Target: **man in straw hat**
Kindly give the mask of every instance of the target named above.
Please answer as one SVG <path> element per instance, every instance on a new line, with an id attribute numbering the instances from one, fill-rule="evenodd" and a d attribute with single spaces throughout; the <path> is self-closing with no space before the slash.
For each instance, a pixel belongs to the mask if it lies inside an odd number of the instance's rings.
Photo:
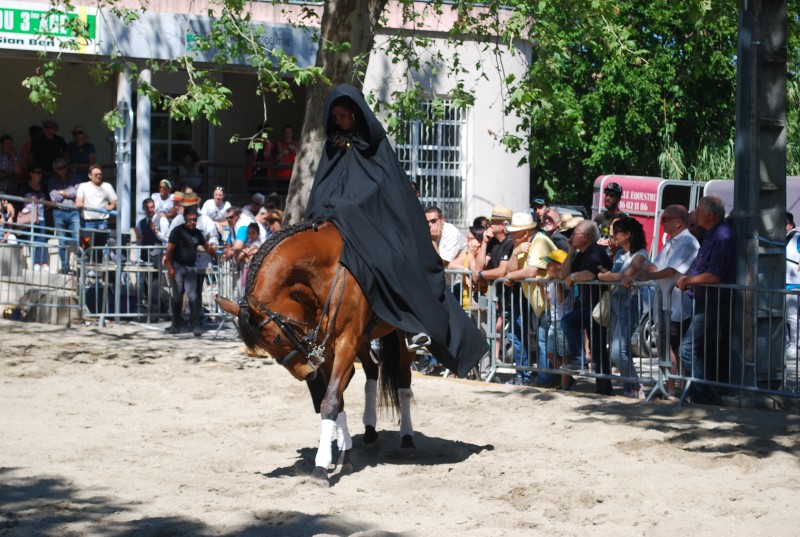
<path id="1" fill-rule="evenodd" d="M 509 285 L 516 281 L 532 278 L 547 278 L 546 265 L 541 258 L 557 248 L 556 246 L 544 232 L 536 232 L 536 226 L 529 213 L 515 213 L 510 224 L 507 228 L 512 237 L 515 246 L 508 264 L 508 271 L 504 283 Z M 538 368 L 543 369 L 549 367 L 545 357 L 546 350 L 545 346 L 548 320 L 545 314 L 546 304 L 546 296 L 542 286 L 525 282 L 520 285 L 513 285 L 512 289 L 520 289 L 527 300 L 527 305 L 523 307 L 522 301 L 515 298 L 520 293 L 513 293 L 513 305 L 523 314 L 518 323 L 514 323 L 514 330 L 521 329 L 522 340 L 527 342 L 527 333 L 531 308 L 537 321 L 538 347 Z M 558 380 L 545 373 L 538 373 L 536 381 L 538 385 L 549 386 Z M 545 212 L 541 218 L 544 220 Z"/>

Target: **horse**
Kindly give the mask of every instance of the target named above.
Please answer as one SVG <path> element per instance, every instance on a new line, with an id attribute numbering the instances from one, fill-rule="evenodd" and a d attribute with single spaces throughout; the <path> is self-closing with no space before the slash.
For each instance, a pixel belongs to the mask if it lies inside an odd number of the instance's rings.
<path id="1" fill-rule="evenodd" d="M 247 277 L 245 292 L 238 304 L 219 296 L 215 299 L 222 309 L 237 318 L 238 333 L 250 350 L 262 349 L 272 356 L 298 380 L 307 382 L 316 411 L 321 415 L 320 437 L 312 477 L 328 484 L 328 469 L 332 461 L 331 441 L 334 431 L 342 460 L 347 462 L 353 443 L 347 426 L 343 395 L 354 373 L 354 361 L 358 355 L 368 378 L 365 389 L 365 444 L 377 440 L 375 402 L 377 391 L 377 364 L 370 351 L 369 342 L 373 339 L 381 339 L 380 387 L 383 402 L 400 413 L 402 448 L 413 448 L 413 431 L 410 418 L 411 368 L 415 353 L 406 349 L 400 332 L 376 316 L 353 275 L 339 261 L 344 241 L 334 224 L 328 222 L 319 223 L 307 222 L 288 227 L 270 237 L 253 257 Z"/>

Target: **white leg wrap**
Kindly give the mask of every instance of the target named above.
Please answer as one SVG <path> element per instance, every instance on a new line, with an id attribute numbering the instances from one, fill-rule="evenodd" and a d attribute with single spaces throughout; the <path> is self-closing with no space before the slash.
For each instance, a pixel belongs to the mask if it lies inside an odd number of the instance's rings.
<path id="1" fill-rule="evenodd" d="M 400 414 L 401 418 L 400 425 L 400 432 L 401 436 L 409 435 L 413 435 L 413 428 L 410 409 L 413 396 L 412 389 L 398 389 L 398 394 L 400 406 Z"/>
<path id="2" fill-rule="evenodd" d="M 332 437 L 335 427 L 335 421 L 328 419 L 323 419 L 321 422 L 321 428 L 319 445 L 315 461 L 315 466 L 324 468 L 328 468 L 332 461 L 332 454 L 331 445 Z"/>
<path id="3" fill-rule="evenodd" d="M 375 427 L 377 423 L 377 380 L 371 379 L 367 379 L 365 385 L 364 391 L 365 395 L 365 401 L 363 419 L 363 425 Z"/>
<path id="4" fill-rule="evenodd" d="M 338 414 L 336 421 L 336 425 L 337 445 L 340 451 L 350 450 L 352 447 L 352 439 L 348 429 L 346 413 L 343 411 Z"/>

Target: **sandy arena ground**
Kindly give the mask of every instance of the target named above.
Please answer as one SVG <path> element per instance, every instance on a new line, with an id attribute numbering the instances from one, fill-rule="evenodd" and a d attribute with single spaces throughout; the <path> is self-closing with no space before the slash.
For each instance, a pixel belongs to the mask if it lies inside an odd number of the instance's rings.
<path id="1" fill-rule="evenodd" d="M 355 444 L 352 473 L 333 472 L 330 489 L 308 483 L 320 427 L 305 386 L 272 361 L 243 356 L 234 330 L 224 330 L 216 343 L 208 332 L 198 340 L 186 334 L 177 337 L 140 325 L 68 328 L 0 320 L 0 535 L 204 536 L 468 536 L 676 536 L 797 535 L 800 498 L 800 416 L 788 412 L 697 407 L 678 409 L 671 403 L 646 404 L 621 398 L 414 376 L 416 447 L 414 454 L 401 453 L 395 421 L 384 415 L 379 421 L 380 447 L 369 452 L 362 448 L 363 373 L 359 369 L 346 398 Z"/>

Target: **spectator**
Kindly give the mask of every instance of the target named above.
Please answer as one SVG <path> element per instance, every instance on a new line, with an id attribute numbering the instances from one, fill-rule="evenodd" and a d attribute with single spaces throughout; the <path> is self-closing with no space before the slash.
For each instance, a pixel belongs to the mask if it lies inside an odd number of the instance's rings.
<path id="1" fill-rule="evenodd" d="M 43 135 L 43 128 L 38 125 L 31 125 L 28 130 L 29 136 L 29 140 L 21 147 L 20 154 L 21 162 L 23 166 L 23 171 L 34 163 L 32 148 L 34 140 L 35 140 Z"/>
<path id="2" fill-rule="evenodd" d="M 475 265 L 477 270 L 473 272 L 473 283 L 480 285 L 484 279 L 490 281 L 505 277 L 507 270 L 507 264 L 514 247 L 512 239 L 506 232 L 506 225 L 512 217 L 512 210 L 503 206 L 494 206 L 489 221 L 489 228 L 484 231 L 482 242 L 477 252 Z M 501 305 L 510 304 L 510 297 L 506 294 L 507 299 L 498 303 L 498 312 L 496 326 L 497 333 L 502 333 L 503 324 L 505 315 L 504 310 L 500 309 Z M 498 356 L 504 346 L 499 341 L 497 350 Z"/>
<path id="3" fill-rule="evenodd" d="M 614 220 L 623 216 L 627 216 L 627 214 L 622 212 L 619 207 L 623 193 L 623 189 L 620 184 L 613 182 L 604 187 L 603 196 L 605 210 L 600 212 L 595 219 L 601 234 L 601 246 L 606 246 L 611 224 Z"/>
<path id="4" fill-rule="evenodd" d="M 267 179 L 271 177 L 270 162 L 270 158 L 274 151 L 274 146 L 268 137 L 270 128 L 266 122 L 257 126 L 257 133 L 249 144 L 245 151 L 246 163 L 246 167 L 244 172 L 248 185 L 248 190 L 252 193 L 267 191 L 268 185 Z"/>
<path id="5" fill-rule="evenodd" d="M 533 212 L 533 217 L 535 222 L 541 227 L 542 219 L 545 213 L 549 210 L 549 206 L 545 197 L 541 195 L 538 195 L 532 199 L 531 204 L 531 208 Z"/>
<path id="6" fill-rule="evenodd" d="M 243 250 L 238 254 L 237 260 L 242 268 L 240 285 L 244 288 L 246 284 L 246 279 L 252 257 L 257 253 L 263 242 L 260 238 L 260 226 L 255 222 L 248 224 L 247 231 L 247 239 L 245 242 Z"/>
<path id="7" fill-rule="evenodd" d="M 787 235 L 786 239 L 787 243 L 798 231 L 796 228 L 793 215 L 791 212 L 786 212 L 786 231 Z"/>
<path id="8" fill-rule="evenodd" d="M 691 303 L 687 296 L 674 287 L 675 282 L 687 272 L 699 249 L 699 241 L 688 231 L 688 210 L 679 204 L 666 207 L 661 216 L 661 226 L 668 236 L 666 243 L 646 270 L 638 274 L 635 278 L 641 281 L 654 281 L 660 286 L 661 308 L 660 323 L 658 327 L 658 338 L 659 352 L 662 361 L 670 360 L 672 373 L 677 374 L 677 359 L 679 354 L 681 331 L 681 324 L 691 315 Z M 667 379 L 667 395 L 675 396 L 675 380 Z"/>
<path id="9" fill-rule="evenodd" d="M 694 302 L 693 313 L 682 337 L 680 355 L 685 375 L 696 379 L 728 382 L 728 325 L 730 298 L 730 290 L 706 289 L 706 285 L 736 283 L 736 245 L 733 227 L 725 218 L 723 201 L 715 196 L 706 196 L 699 200 L 696 212 L 698 226 L 706 230 L 706 236 L 686 274 L 680 277 L 675 284 L 682 291 L 687 290 Z M 689 395 L 694 403 L 711 403 L 717 400 L 717 396 L 709 386 L 699 383 L 692 383 Z M 716 359 L 722 357 L 721 362 Z"/>
<path id="10" fill-rule="evenodd" d="M 593 370 L 597 375 L 610 375 L 611 371 L 606 344 L 606 329 L 592 320 L 592 309 L 600 300 L 601 288 L 596 285 L 579 286 L 580 283 L 595 280 L 602 269 L 611 270 L 612 264 L 606 249 L 598 244 L 600 234 L 596 222 L 583 220 L 575 227 L 568 243 L 568 257 L 562 264 L 560 276 L 567 285 L 572 287 L 578 295 L 573 305 L 573 310 L 562 317 L 562 325 L 568 345 L 569 357 L 564 357 L 565 367 L 571 370 L 581 369 L 581 358 L 583 354 L 583 331 L 588 330 Z M 596 393 L 607 395 L 612 395 L 612 382 L 606 378 L 596 378 Z M 573 362 L 574 358 L 578 358 L 579 362 Z"/>
<path id="11" fill-rule="evenodd" d="M 176 216 L 178 209 L 172 192 L 172 182 L 168 179 L 164 178 L 159 181 L 159 191 L 151 195 L 151 198 L 154 202 L 155 214 L 166 219 L 171 221 Z"/>
<path id="12" fill-rule="evenodd" d="M 284 216 L 284 212 L 279 209 L 277 209 L 268 213 L 267 217 L 268 231 L 270 236 L 278 232 L 282 229 L 282 223 Z"/>
<path id="13" fill-rule="evenodd" d="M 88 142 L 88 135 L 86 129 L 81 125 L 76 125 L 72 131 L 73 141 L 67 144 L 66 149 L 70 170 L 82 174 L 87 173 L 90 166 L 96 163 L 96 151 L 94 145 Z"/>
<path id="14" fill-rule="evenodd" d="M 517 244 L 518 237 L 513 237 L 515 241 L 515 247 L 509 260 L 505 282 L 512 282 L 527 279 L 541 279 L 547 277 L 546 263 L 541 260 L 543 256 L 557 248 L 545 233 L 535 232 L 531 229 L 524 242 Z M 521 289 L 537 320 L 536 333 L 539 350 L 537 354 L 539 371 L 536 380 L 537 386 L 549 387 L 558 381 L 542 370 L 549 368 L 546 358 L 546 343 L 548 318 L 544 315 L 547 305 L 546 290 L 545 286 L 525 282 L 520 285 Z M 535 226 L 529 213 L 517 213 L 520 220 L 524 218 Z M 512 225 L 507 228 L 511 231 L 513 224 L 512 218 Z M 514 305 L 519 302 L 514 300 Z M 526 333 L 529 325 L 526 325 Z"/>
<path id="15" fill-rule="evenodd" d="M 34 202 L 33 200 L 42 201 L 47 200 L 47 190 L 43 180 L 43 172 L 40 167 L 33 165 L 29 171 L 29 179 L 20 191 L 21 196 L 29 200 L 23 207 L 17 217 L 17 223 L 21 224 L 24 217 L 26 221 L 24 225 L 20 225 L 20 230 L 27 233 L 32 243 L 38 243 L 45 246 L 35 247 L 31 244 L 33 268 L 35 270 L 49 271 L 49 256 L 46 246 L 47 238 L 45 234 L 45 213 L 43 204 Z"/>
<path id="16" fill-rule="evenodd" d="M 458 256 L 452 268 L 460 270 L 464 270 L 472 273 L 477 272 L 476 257 L 482 241 L 483 240 L 484 228 L 480 226 L 471 226 L 468 231 L 465 248 Z M 460 287 L 460 291 L 462 306 L 465 311 L 470 312 L 477 309 L 478 305 L 477 295 L 481 294 L 485 295 L 488 289 L 486 281 L 480 282 L 480 285 L 472 285 L 472 278 L 464 275 Z"/>
<path id="17" fill-rule="evenodd" d="M 13 226 L 16 219 L 16 215 L 17 211 L 13 204 L 5 198 L 0 198 L 0 216 L 2 219 L 2 225 L 4 229 L 8 229 Z"/>
<path id="18" fill-rule="evenodd" d="M 561 223 L 561 218 L 556 210 L 549 207 L 542 215 L 540 228 L 550 239 L 557 248 L 566 251 L 568 248 L 567 237 L 561 233 L 560 229 Z"/>
<path id="19" fill-rule="evenodd" d="M 265 203 L 265 198 L 263 194 L 259 193 L 256 193 L 252 195 L 250 203 L 241 208 L 242 213 L 247 215 L 251 220 L 254 220 L 255 216 L 261 208 Z"/>
<path id="20" fill-rule="evenodd" d="M 798 358 L 800 354 L 800 297 L 797 292 L 800 288 L 800 233 L 794 233 L 788 240 L 786 247 L 786 286 L 787 292 L 785 300 L 786 308 L 786 330 L 785 353 L 786 369 L 784 373 L 784 386 L 794 392 L 798 386 Z"/>
<path id="21" fill-rule="evenodd" d="M 488 229 L 489 225 L 489 220 L 487 217 L 483 216 L 478 216 L 474 218 L 472 226 L 475 227 L 481 227 L 484 229 Z"/>
<path id="22" fill-rule="evenodd" d="M 155 211 L 155 205 L 152 199 L 148 198 L 143 201 L 142 206 L 145 216 L 136 223 L 135 232 L 137 243 L 142 246 L 156 246 L 164 244 L 158 237 L 159 233 Z M 143 249 L 140 250 L 140 259 L 144 262 L 149 262 L 150 258 L 151 249 Z M 159 256 L 157 250 L 152 249 L 155 258 Z"/>
<path id="23" fill-rule="evenodd" d="M 514 350 L 514 357 L 517 367 L 529 368 L 529 340 L 528 335 L 531 325 L 531 313 L 535 313 L 538 318 L 544 312 L 545 304 L 541 287 L 525 283 L 525 290 L 517 281 L 527 278 L 536 278 L 544 276 L 544 269 L 539 267 L 542 255 L 556 248 L 545 234 L 536 234 L 534 239 L 534 230 L 537 225 L 529 213 L 513 213 L 511 222 L 506 228 L 513 241 L 514 247 L 509 259 L 504 283 L 510 290 L 511 330 L 506 334 Z M 530 384 L 531 371 L 518 369 L 512 383 L 526 385 Z M 527 300 L 522 301 L 523 291 Z"/>
<path id="24" fill-rule="evenodd" d="M 255 223 L 259 230 L 259 242 L 264 243 L 262 242 L 266 241 L 270 234 L 268 227 L 268 221 L 267 219 L 269 212 L 265 207 L 261 207 L 258 212 L 255 216 Z"/>
<path id="25" fill-rule="evenodd" d="M 544 353 L 552 368 L 561 368 L 563 356 L 568 355 L 567 343 L 561 324 L 564 315 L 572 310 L 573 305 L 571 292 L 571 288 L 561 282 L 551 281 L 547 286 L 547 292 L 548 306 L 545 326 L 546 333 Z M 541 260 L 545 263 L 548 277 L 552 280 L 560 279 L 561 265 L 568 258 L 566 250 L 556 249 L 543 256 Z M 560 380 L 559 389 L 568 390 L 575 384 L 575 378 L 567 374 L 562 374 Z"/>
<path id="26" fill-rule="evenodd" d="M 204 164 L 208 162 L 201 160 L 197 152 L 192 148 L 186 148 L 183 153 L 177 167 L 177 174 L 183 187 L 187 186 L 191 187 L 193 192 L 198 193 L 203 193 L 204 189 L 203 180 L 205 172 Z"/>
<path id="27" fill-rule="evenodd" d="M 574 229 L 578 224 L 584 220 L 584 218 L 580 216 L 575 216 L 570 213 L 560 214 L 561 222 L 559 230 L 568 240 L 572 234 Z"/>
<path id="28" fill-rule="evenodd" d="M 193 335 L 198 338 L 202 333 L 199 323 L 200 316 L 197 285 L 198 277 L 198 271 L 196 265 L 196 259 L 199 245 L 209 254 L 214 251 L 202 232 L 197 229 L 198 214 L 196 204 L 184 208 L 183 216 L 184 222 L 175 228 L 171 233 L 167 244 L 165 260 L 171 287 L 173 292 L 171 309 L 172 315 L 172 323 L 167 332 L 173 334 L 179 333 L 181 328 L 181 315 L 184 293 L 190 309 L 190 324 Z"/>
<path id="29" fill-rule="evenodd" d="M 13 140 L 11 136 L 5 134 L 0 137 L 0 191 L 7 192 L 12 192 L 16 190 L 18 178 L 24 173 L 21 159 L 14 148 L 13 144 Z"/>
<path id="30" fill-rule="evenodd" d="M 275 169 L 273 175 L 277 183 L 269 188 L 276 187 L 285 194 L 288 190 L 288 186 L 292 173 L 298 150 L 298 143 L 293 137 L 294 132 L 291 124 L 285 124 L 282 128 L 281 135 L 281 139 L 274 145 L 273 156 L 275 163 Z"/>
<path id="31" fill-rule="evenodd" d="M 68 158 L 66 151 L 66 143 L 64 139 L 56 134 L 58 130 L 58 125 L 53 119 L 47 119 L 42 122 L 43 130 L 43 134 L 32 141 L 31 150 L 35 164 L 45 173 L 49 174 L 52 170 L 53 161 L 58 158 Z"/>
<path id="32" fill-rule="evenodd" d="M 621 376 L 627 379 L 623 384 L 623 396 L 638 399 L 644 399 L 644 394 L 631 355 L 630 340 L 639 318 L 639 289 L 632 290 L 630 283 L 636 275 L 646 269 L 649 263 L 643 226 L 635 218 L 624 216 L 615 220 L 613 224 L 614 239 L 619 246 L 620 252 L 610 271 L 599 271 L 598 279 L 605 282 L 619 282 L 610 290 L 610 357 L 612 362 L 618 364 Z"/>
<path id="33" fill-rule="evenodd" d="M 108 230 L 109 211 L 115 210 L 117 206 L 117 195 L 112 185 L 103 181 L 103 171 L 100 165 L 94 164 L 89 167 L 88 175 L 89 181 L 80 184 L 77 191 L 75 203 L 78 208 L 83 210 L 84 226 L 89 229 L 102 230 Z"/>
<path id="34" fill-rule="evenodd" d="M 229 202 L 225 200 L 225 189 L 221 186 L 216 186 L 213 191 L 213 197 L 205 201 L 201 209 L 201 213 L 207 216 L 214 222 L 218 230 L 221 237 L 226 226 L 225 216 L 231 205 Z"/>
<path id="35" fill-rule="evenodd" d="M 80 238 L 80 214 L 76 207 L 75 201 L 77 196 L 78 187 L 82 178 L 77 174 L 68 170 L 67 163 L 62 157 L 53 162 L 54 175 L 50 178 L 49 191 L 50 200 L 61 205 L 53 209 L 54 226 L 59 237 L 59 251 L 60 265 L 59 274 L 72 274 L 69 263 L 69 247 L 77 248 Z"/>
<path id="36" fill-rule="evenodd" d="M 228 259 L 236 259 L 241 251 L 244 247 L 246 240 L 247 227 L 254 221 L 249 216 L 244 213 L 241 208 L 233 206 L 228 211 L 226 215 L 226 220 L 231 231 L 229 235 L 226 247 L 224 249 L 224 256 Z"/>
<path id="37" fill-rule="evenodd" d="M 439 254 L 445 268 L 449 268 L 449 265 L 456 259 L 458 255 L 466 246 L 466 242 L 460 231 L 453 225 L 447 222 L 439 207 L 432 206 L 425 209 L 425 213 L 434 247 Z"/>
<path id="38" fill-rule="evenodd" d="M 689 221 L 688 228 L 690 232 L 697 240 L 700 245 L 702 245 L 706 235 L 707 230 L 698 225 L 697 218 L 697 208 L 689 212 Z"/>

